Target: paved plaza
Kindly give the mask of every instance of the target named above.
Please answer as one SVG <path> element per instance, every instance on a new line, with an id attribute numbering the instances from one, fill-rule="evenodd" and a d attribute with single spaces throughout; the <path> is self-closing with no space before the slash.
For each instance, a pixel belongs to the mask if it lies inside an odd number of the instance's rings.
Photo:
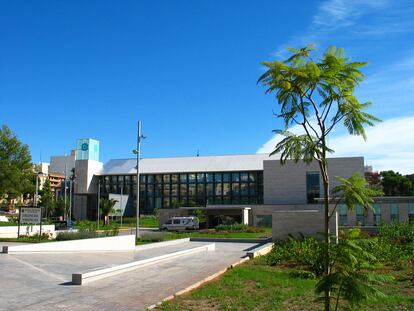
<path id="1" fill-rule="evenodd" d="M 187 242 L 187 243 L 131 252 L 80 253 L 62 254 L 0 254 L 0 310 L 144 310 L 149 306 L 178 291 L 232 264 L 245 255 L 247 250 L 251 248 L 256 244 L 244 243 L 216 243 L 216 250 L 199 252 L 182 256 L 97 281 L 86 285 L 78 286 L 70 284 L 72 273 L 91 271 L 100 268 L 104 268 L 174 252 L 207 244 L 206 242 Z M 5 244 L 0 243 L 0 247 Z"/>

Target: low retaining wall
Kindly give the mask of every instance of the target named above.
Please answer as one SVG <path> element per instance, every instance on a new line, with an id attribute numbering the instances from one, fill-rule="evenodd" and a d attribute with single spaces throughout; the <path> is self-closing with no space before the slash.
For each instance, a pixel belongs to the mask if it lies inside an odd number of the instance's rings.
<path id="1" fill-rule="evenodd" d="M 153 264 L 157 263 L 161 261 L 185 255 L 203 251 L 215 251 L 215 243 L 206 245 L 197 247 L 191 249 L 187 249 L 163 255 L 141 260 L 119 265 L 114 267 L 106 268 L 84 273 L 76 273 L 72 274 L 72 285 L 81 285 L 116 275 L 133 270 Z"/>
<path id="2" fill-rule="evenodd" d="M 99 238 L 85 239 L 66 241 L 55 242 L 37 243 L 14 246 L 3 246 L 3 253 L 15 253 L 38 252 L 93 252 L 102 251 L 106 252 L 111 251 L 130 251 L 135 250 L 135 235 L 124 235 L 126 236 L 103 237 Z"/>
<path id="3" fill-rule="evenodd" d="M 0 226 L 0 238 L 17 238 L 18 234 L 18 226 Z M 21 225 L 20 228 L 20 235 L 34 235 L 40 232 L 40 225 Z M 55 236 L 55 225 L 42 225 L 42 233 L 47 232 Z"/>
<path id="4" fill-rule="evenodd" d="M 272 234 L 274 240 L 281 239 L 286 239 L 289 235 L 296 236 L 302 235 L 307 236 L 317 236 L 324 231 L 324 213 L 320 210 L 289 210 L 287 211 L 276 211 L 272 213 Z M 330 220 L 330 229 L 332 235 L 338 235 L 338 225 L 337 212 Z"/>

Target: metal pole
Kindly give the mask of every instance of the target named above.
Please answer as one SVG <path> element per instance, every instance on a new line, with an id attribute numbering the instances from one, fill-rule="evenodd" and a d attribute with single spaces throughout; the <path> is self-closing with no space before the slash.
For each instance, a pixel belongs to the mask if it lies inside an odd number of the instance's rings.
<path id="1" fill-rule="evenodd" d="M 35 192 L 34 202 L 33 203 L 35 204 L 32 204 L 36 207 L 37 207 L 38 195 L 38 187 L 39 189 L 38 182 L 39 174 L 40 173 L 36 172 L 36 177 Z"/>
<path id="2" fill-rule="evenodd" d="M 141 131 L 141 123 L 142 122 L 138 121 L 138 128 L 137 147 L 136 153 L 137 157 L 137 177 L 136 175 L 137 180 L 137 184 L 136 213 L 136 230 L 135 235 L 137 240 L 139 237 L 139 207 L 140 209 L 139 202 L 139 182 L 140 184 L 139 175 L 139 169 L 140 155 L 140 151 Z"/>
<path id="3" fill-rule="evenodd" d="M 66 209 L 67 207 L 67 166 L 65 162 L 65 167 L 64 184 L 64 220 L 67 219 Z"/>
<path id="4" fill-rule="evenodd" d="M 123 211 L 122 207 L 123 209 L 123 181 L 121 184 L 121 192 L 120 203 L 121 221 L 121 226 L 120 226 L 122 229 L 122 223 Z"/>
<path id="5" fill-rule="evenodd" d="M 97 206 L 97 230 L 99 230 L 99 215 L 100 199 L 100 181 L 98 178 L 98 191 Z"/>
<path id="6" fill-rule="evenodd" d="M 73 181 L 69 180 L 69 220 L 71 220 L 72 214 L 72 182 Z"/>

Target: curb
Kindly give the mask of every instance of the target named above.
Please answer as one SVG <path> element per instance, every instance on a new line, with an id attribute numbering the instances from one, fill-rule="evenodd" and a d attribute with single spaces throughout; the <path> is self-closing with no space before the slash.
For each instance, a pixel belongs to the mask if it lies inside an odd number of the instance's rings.
<path id="1" fill-rule="evenodd" d="M 223 242 L 242 243 L 258 243 L 263 244 L 268 243 L 272 241 L 271 237 L 260 239 L 239 238 L 217 238 L 197 237 L 192 237 L 191 236 L 190 241 L 195 242 Z"/>
<path id="2" fill-rule="evenodd" d="M 72 273 L 72 285 L 81 285 L 99 280 L 105 278 L 120 274 L 146 266 L 161 262 L 162 261 L 181 256 L 198 252 L 205 251 L 215 251 L 215 243 L 197 247 L 190 249 L 183 250 L 155 257 L 140 260 L 124 264 L 118 265 L 113 267 L 100 269 L 88 272 L 82 273 Z"/>
<path id="3" fill-rule="evenodd" d="M 229 270 L 233 269 L 234 267 L 243 263 L 251 259 L 247 255 L 240 260 L 221 270 L 189 286 L 184 289 L 179 291 L 174 294 L 167 297 L 163 299 L 157 303 L 149 306 L 146 310 L 150 310 L 154 309 L 163 303 L 171 300 L 179 296 L 187 293 L 191 291 L 212 280 L 217 278 Z"/>

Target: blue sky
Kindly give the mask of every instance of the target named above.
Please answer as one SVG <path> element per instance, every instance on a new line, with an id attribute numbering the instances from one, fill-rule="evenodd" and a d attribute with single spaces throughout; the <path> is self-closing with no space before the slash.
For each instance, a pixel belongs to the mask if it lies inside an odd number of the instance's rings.
<path id="1" fill-rule="evenodd" d="M 353 59 L 370 61 L 365 70 L 367 78 L 357 92 L 361 100 L 375 102 L 371 112 L 385 121 L 370 132 L 367 145 L 348 138 L 339 131 L 331 140 L 340 155 L 366 155 L 366 163 L 378 169 L 393 168 L 405 173 L 414 172 L 414 95 L 410 91 L 414 86 L 414 5 L 410 1 L 360 0 L 301 1 L 297 2 L 261 1 L 4 1 L 0 2 L 0 123 L 8 125 L 30 147 L 34 161 L 47 161 L 49 156 L 68 153 L 74 146 L 77 138 L 91 137 L 101 141 L 101 160 L 131 157 L 135 142 L 136 120 L 142 120 L 144 133 L 148 137 L 142 145 L 144 157 L 195 155 L 198 148 L 201 155 L 251 153 L 270 150 L 277 139 L 270 131 L 283 125 L 271 113 L 277 107 L 272 96 L 264 95 L 264 89 L 255 83 L 263 71 L 260 61 L 286 57 L 285 47 L 316 43 L 320 51 L 331 45 L 342 46 Z"/>

